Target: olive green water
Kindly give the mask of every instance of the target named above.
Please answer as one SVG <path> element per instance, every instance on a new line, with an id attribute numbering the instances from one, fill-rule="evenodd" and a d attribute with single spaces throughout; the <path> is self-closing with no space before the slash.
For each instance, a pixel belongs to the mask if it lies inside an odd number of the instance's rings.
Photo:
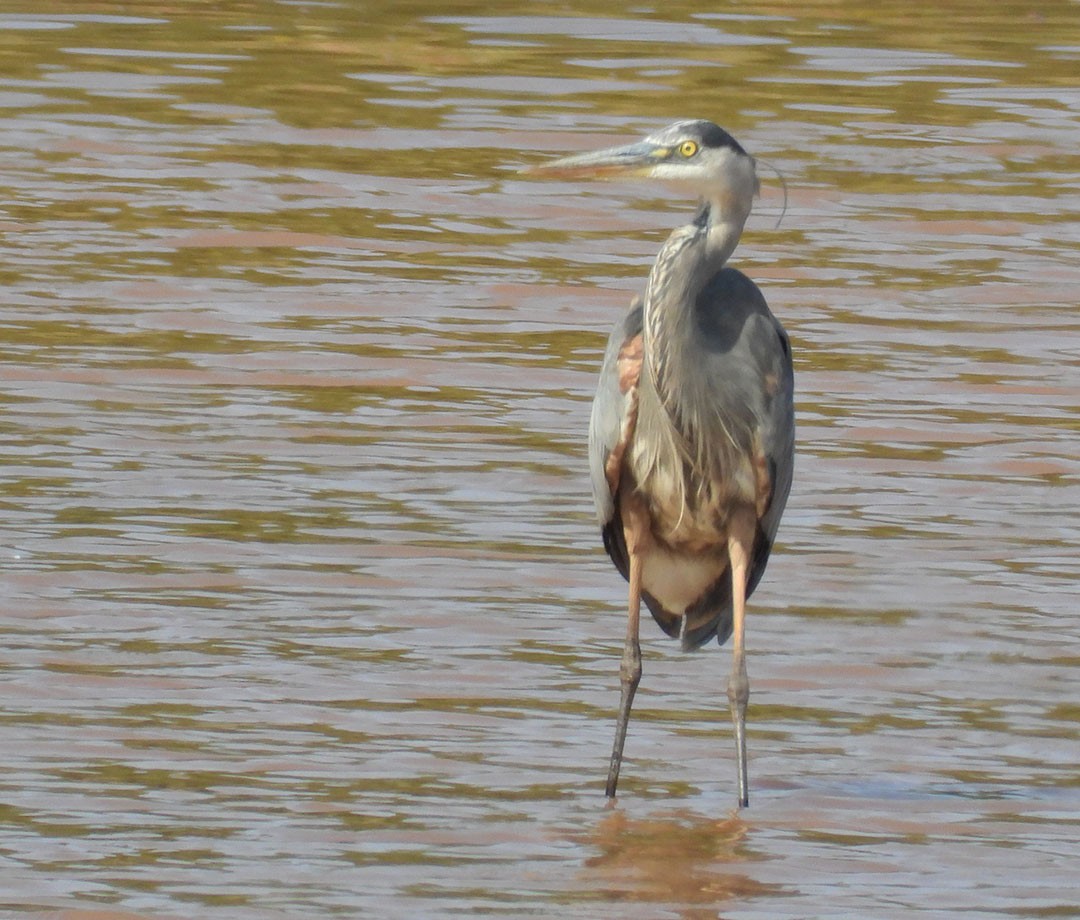
<path id="1" fill-rule="evenodd" d="M 0 3 L 0 285 L 0 914 L 80 918 L 510 917 L 633 918 L 1067 917 L 1080 915 L 1079 523 L 1080 6 L 1075 3 L 678 3 L 640 5 L 410 2 Z M 584 432 L 600 349 L 668 230 L 693 208 L 661 188 L 525 180 L 515 170 L 550 155 L 619 142 L 681 117 L 713 118 L 786 178 L 788 200 L 771 172 L 735 260 L 764 290 L 795 346 L 799 427 L 797 477 L 773 562 L 751 605 L 750 809 L 737 815 L 726 697 L 727 649 L 684 656 L 649 623 L 618 808 L 605 810 L 602 789 L 617 697 L 625 588 L 601 551 L 588 495 Z"/>

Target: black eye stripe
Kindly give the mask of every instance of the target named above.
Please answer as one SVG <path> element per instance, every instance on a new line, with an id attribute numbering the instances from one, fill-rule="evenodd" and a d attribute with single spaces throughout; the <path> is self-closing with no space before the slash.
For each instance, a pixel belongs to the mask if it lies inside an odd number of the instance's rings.
<path id="1" fill-rule="evenodd" d="M 670 125 L 650 136 L 646 139 L 666 151 L 665 156 L 678 155 L 685 158 L 699 154 L 703 151 L 712 151 L 726 149 L 743 156 L 747 155 L 744 149 L 727 131 L 708 121 L 683 121 Z M 683 146 L 688 143 L 694 143 L 697 149 L 694 154 L 683 153 Z"/>

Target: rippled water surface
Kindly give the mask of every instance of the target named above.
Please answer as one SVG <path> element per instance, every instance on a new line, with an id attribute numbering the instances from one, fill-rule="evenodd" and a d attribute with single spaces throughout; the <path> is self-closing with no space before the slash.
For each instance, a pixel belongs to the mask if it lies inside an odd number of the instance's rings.
<path id="1" fill-rule="evenodd" d="M 555 916 L 577 918 L 1060 917 L 1080 915 L 1080 665 L 1078 536 L 1080 5 L 939 2 L 931 20 L 910 3 L 661 3 L 618 15 L 606 4 L 330 3 L 58 3 L 0 3 L 2 309 L 0 313 L 0 912 L 78 918 Z M 724 649 L 683 656 L 651 623 L 618 806 L 605 810 L 602 791 L 617 699 L 625 587 L 602 552 L 588 494 L 584 433 L 602 342 L 641 282 L 663 237 L 693 206 L 661 188 L 529 180 L 516 170 L 551 155 L 623 141 L 683 116 L 716 119 L 786 179 L 787 197 L 771 171 L 735 261 L 763 287 L 795 346 L 799 432 L 796 481 L 771 568 L 750 605 L 750 809 L 736 814 Z"/>

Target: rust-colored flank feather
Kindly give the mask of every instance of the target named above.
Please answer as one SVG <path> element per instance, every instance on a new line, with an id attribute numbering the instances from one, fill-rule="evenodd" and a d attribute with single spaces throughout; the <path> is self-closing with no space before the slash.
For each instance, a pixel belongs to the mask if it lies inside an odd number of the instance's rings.
<path id="1" fill-rule="evenodd" d="M 620 391 L 627 397 L 626 411 L 623 417 L 619 438 L 608 457 L 604 469 L 606 480 L 612 496 L 618 496 L 622 469 L 622 463 L 625 452 L 633 437 L 637 418 L 637 391 L 643 359 L 643 335 L 637 334 L 626 340 L 618 352 L 617 365 Z"/>

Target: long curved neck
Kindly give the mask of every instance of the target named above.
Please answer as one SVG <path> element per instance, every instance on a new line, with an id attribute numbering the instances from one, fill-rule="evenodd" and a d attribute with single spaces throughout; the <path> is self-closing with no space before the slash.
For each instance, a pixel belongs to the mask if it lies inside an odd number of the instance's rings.
<path id="1" fill-rule="evenodd" d="M 724 266 L 738 245 L 748 214 L 723 208 L 718 202 L 705 201 L 701 205 L 695 223 L 699 222 L 706 232 L 706 257 L 710 264 L 715 266 L 710 275 Z"/>
<path id="2" fill-rule="evenodd" d="M 644 356 L 648 380 L 657 398 L 670 412 L 676 409 L 675 394 L 688 392 L 685 378 L 697 370 L 701 344 L 696 327 L 695 311 L 701 290 L 725 265 L 738 243 L 748 212 L 722 207 L 728 202 L 704 201 L 693 222 L 674 230 L 661 249 L 649 277 L 644 304 Z"/>
<path id="3" fill-rule="evenodd" d="M 751 158 L 730 161 L 728 170 L 703 191 L 701 206 L 694 221 L 673 231 L 663 245 L 649 276 L 643 307 L 643 368 L 639 379 L 637 426 L 633 445 L 635 469 L 640 483 L 650 479 L 652 488 L 673 488 L 680 509 L 703 499 L 700 490 L 723 480 L 737 465 L 739 447 L 746 447 L 747 431 L 717 400 L 716 379 L 709 374 L 716 369 L 715 338 L 706 331 L 718 309 L 724 313 L 730 305 L 708 293 L 736 247 L 758 186 Z"/>
<path id="4" fill-rule="evenodd" d="M 636 446 L 639 476 L 659 477 L 653 487 L 662 481 L 675 490 L 678 508 L 701 501 L 700 489 L 717 480 L 721 471 L 736 469 L 738 445 L 746 440 L 737 423 L 716 400 L 715 381 L 708 373 L 716 357 L 708 351 L 701 311 L 715 309 L 705 290 L 723 268 L 737 243 L 745 218 L 733 221 L 716 220 L 711 205 L 705 204 L 694 223 L 676 229 L 664 244 L 650 275 L 643 308 L 643 365 L 639 380 Z M 712 471 L 707 475 L 692 477 L 690 471 Z"/>

